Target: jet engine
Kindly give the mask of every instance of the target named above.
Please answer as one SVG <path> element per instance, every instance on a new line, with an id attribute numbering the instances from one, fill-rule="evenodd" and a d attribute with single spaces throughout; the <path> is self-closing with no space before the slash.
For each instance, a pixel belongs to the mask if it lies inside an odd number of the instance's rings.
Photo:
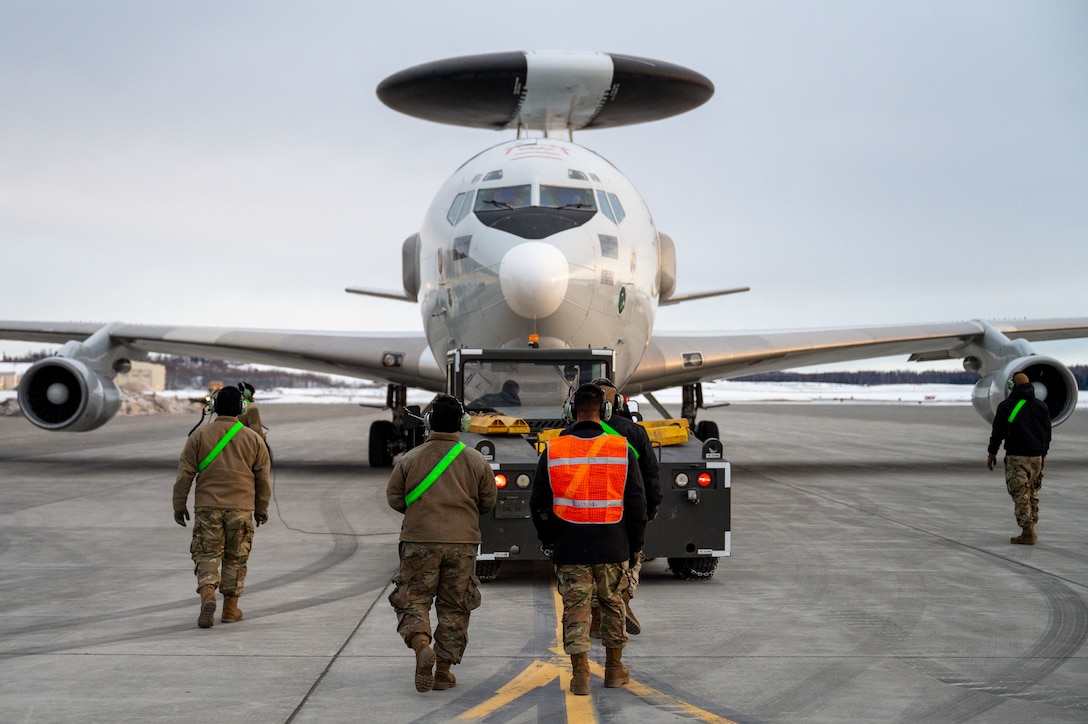
<path id="1" fill-rule="evenodd" d="M 972 391 L 972 404 L 976 412 L 991 423 L 996 415 L 997 406 L 1008 396 L 1007 380 L 1016 373 L 1025 373 L 1035 388 L 1036 397 L 1047 405 L 1053 426 L 1061 424 L 1072 414 L 1077 404 L 1078 394 L 1076 379 L 1065 365 L 1052 358 L 1034 355 L 1012 359 L 996 372 L 982 376 Z M 965 366 L 970 370 L 969 358 L 965 362 Z"/>
<path id="2" fill-rule="evenodd" d="M 18 387 L 18 401 L 24 415 L 30 422 L 41 428 L 54 431 L 63 430 L 77 432 L 93 430 L 103 425 L 117 413 L 121 404 L 120 390 L 112 380 L 99 374 L 82 360 L 58 356 L 41 360 L 31 366 L 23 376 Z"/>

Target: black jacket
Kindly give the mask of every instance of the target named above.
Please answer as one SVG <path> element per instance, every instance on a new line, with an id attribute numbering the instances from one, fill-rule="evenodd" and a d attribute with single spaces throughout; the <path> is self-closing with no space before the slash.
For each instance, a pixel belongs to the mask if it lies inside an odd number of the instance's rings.
<path id="1" fill-rule="evenodd" d="M 632 420 L 614 414 L 605 424 L 609 426 L 626 438 L 637 454 L 637 462 L 643 481 L 646 494 L 648 511 L 654 511 L 660 507 L 663 497 L 661 489 L 658 459 L 645 428 Z"/>
<path id="2" fill-rule="evenodd" d="M 617 563 L 630 559 L 635 552 L 642 549 L 646 524 L 646 495 L 634 453 L 628 448 L 627 476 L 624 491 L 624 507 L 622 519 L 618 523 L 578 524 L 562 521 L 553 513 L 553 493 L 549 477 L 547 453 L 542 454 L 537 468 L 530 500 L 530 511 L 538 536 L 544 547 L 554 549 L 552 559 L 554 563 L 588 564 Z M 569 434 L 584 438 L 592 438 L 604 434 L 598 422 L 578 422 L 562 432 L 563 436 Z"/>
<path id="3" fill-rule="evenodd" d="M 1034 457 L 1044 456 L 1048 453 L 1052 430 L 1049 412 L 1045 404 L 1035 397 L 1034 387 L 1030 384 L 1017 385 L 1005 400 L 998 405 L 988 447 L 989 454 L 996 455 L 1003 440 L 1007 455 Z M 1010 424 L 1009 418 L 1020 400 L 1026 401 Z"/>

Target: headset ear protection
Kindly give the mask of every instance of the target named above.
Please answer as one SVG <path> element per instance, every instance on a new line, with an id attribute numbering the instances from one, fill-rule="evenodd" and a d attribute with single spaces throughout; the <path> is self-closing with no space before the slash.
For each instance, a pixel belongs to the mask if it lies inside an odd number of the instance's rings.
<path id="1" fill-rule="evenodd" d="M 606 401 L 602 401 L 599 410 L 599 414 L 601 421 L 607 421 L 612 418 L 613 405 Z M 563 413 L 565 418 L 570 421 L 576 420 L 575 414 L 573 396 L 573 392 L 571 396 L 564 404 Z"/>
<path id="2" fill-rule="evenodd" d="M 471 426 L 471 417 L 461 402 L 455 397 L 451 395 L 439 395 L 432 404 L 432 409 L 435 401 L 436 402 L 440 399 L 449 399 L 455 401 L 461 413 L 460 420 L 460 432 L 468 432 Z M 432 431 L 431 420 L 432 412 L 431 409 L 423 415 L 424 428 L 428 433 Z"/>
<path id="3" fill-rule="evenodd" d="M 208 411 L 212 414 L 217 414 L 215 406 L 215 403 L 220 390 L 216 390 L 211 396 L 208 402 Z M 247 409 L 247 402 L 243 394 L 241 398 L 241 409 L 238 415 L 244 415 Z"/>

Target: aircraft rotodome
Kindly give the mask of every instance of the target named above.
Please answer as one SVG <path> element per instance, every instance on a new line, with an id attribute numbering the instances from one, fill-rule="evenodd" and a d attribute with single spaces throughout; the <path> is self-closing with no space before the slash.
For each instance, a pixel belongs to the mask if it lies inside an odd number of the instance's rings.
<path id="1" fill-rule="evenodd" d="M 444 391 L 446 352 L 459 348 L 525 347 L 531 340 L 543 348 L 604 348 L 616 351 L 616 382 L 630 395 L 679 386 L 684 390 L 684 415 L 694 420 L 701 382 L 801 366 L 904 354 L 914 361 L 958 358 L 981 376 L 972 395 L 976 412 L 989 421 L 1006 394 L 1005 380 L 1017 371 L 1027 374 L 1058 425 L 1073 413 L 1077 398 L 1076 380 L 1062 362 L 1036 354 L 1029 343 L 1088 336 L 1088 317 L 999 321 L 990 320 L 709 335 L 660 333 L 653 329 L 657 307 L 743 291 L 746 287 L 678 294 L 675 244 L 654 223 L 650 210 L 633 185 L 609 161 L 573 141 L 575 131 L 654 121 L 696 109 L 713 97 L 713 83 L 697 72 L 669 63 L 624 55 L 589 52 L 508 52 L 448 59 L 416 66 L 387 77 L 377 88 L 378 98 L 391 108 L 425 120 L 510 133 L 514 136 L 471 157 L 441 186 L 418 231 L 402 245 L 402 291 L 349 287 L 350 292 L 418 303 L 424 331 L 376 334 L 109 323 L 0 321 L 0 338 L 63 344 L 58 353 L 29 367 L 19 386 L 19 404 L 29 422 L 48 430 L 87 431 L 104 425 L 119 410 L 121 397 L 113 377 L 152 352 L 260 363 L 386 381 L 397 434 L 401 434 L 401 408 L 407 387 Z"/>

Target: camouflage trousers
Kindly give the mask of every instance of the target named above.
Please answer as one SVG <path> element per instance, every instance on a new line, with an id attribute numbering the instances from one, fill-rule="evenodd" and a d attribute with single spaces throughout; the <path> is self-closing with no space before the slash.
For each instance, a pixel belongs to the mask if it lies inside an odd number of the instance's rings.
<path id="1" fill-rule="evenodd" d="M 254 528 L 251 510 L 228 510 L 199 507 L 195 509 L 191 547 L 191 555 L 194 562 L 198 590 L 206 585 L 215 585 L 224 595 L 241 596 L 243 592 L 248 560 L 251 551 Z"/>
<path id="2" fill-rule="evenodd" d="M 1038 522 L 1039 499 L 1038 494 L 1043 482 L 1042 457 L 1034 457 L 1007 455 L 1005 459 L 1005 474 L 1007 490 L 1014 503 L 1014 513 L 1017 523 L 1022 529 Z"/>
<path id="3" fill-rule="evenodd" d="M 574 654 L 589 652 L 590 645 L 591 602 L 595 592 L 600 611 L 601 623 L 601 639 L 606 648 L 622 649 L 626 645 L 627 637 L 625 620 L 626 612 L 623 594 L 628 587 L 627 562 L 602 564 L 559 564 L 555 566 L 559 593 L 563 601 L 563 644 L 565 653 Z"/>
<path id="4" fill-rule="evenodd" d="M 470 613 L 481 605 L 479 581 L 475 574 L 477 544 L 403 542 L 399 544 L 400 568 L 393 580 L 395 586 L 388 599 L 398 616 L 398 633 L 410 648 L 412 636 L 425 632 L 432 640 L 432 647 L 438 660 L 459 664 L 467 646 Z M 431 635 L 430 610 L 433 603 L 439 623 Z"/>
<path id="5" fill-rule="evenodd" d="M 635 562 L 629 564 L 625 571 L 628 581 L 627 594 L 627 598 L 634 599 L 640 579 L 640 573 L 643 561 L 647 559 L 642 551 L 638 551 L 635 558 L 631 559 Z M 591 599 L 591 606 L 596 609 L 599 605 L 597 598 L 596 586 Z"/>

